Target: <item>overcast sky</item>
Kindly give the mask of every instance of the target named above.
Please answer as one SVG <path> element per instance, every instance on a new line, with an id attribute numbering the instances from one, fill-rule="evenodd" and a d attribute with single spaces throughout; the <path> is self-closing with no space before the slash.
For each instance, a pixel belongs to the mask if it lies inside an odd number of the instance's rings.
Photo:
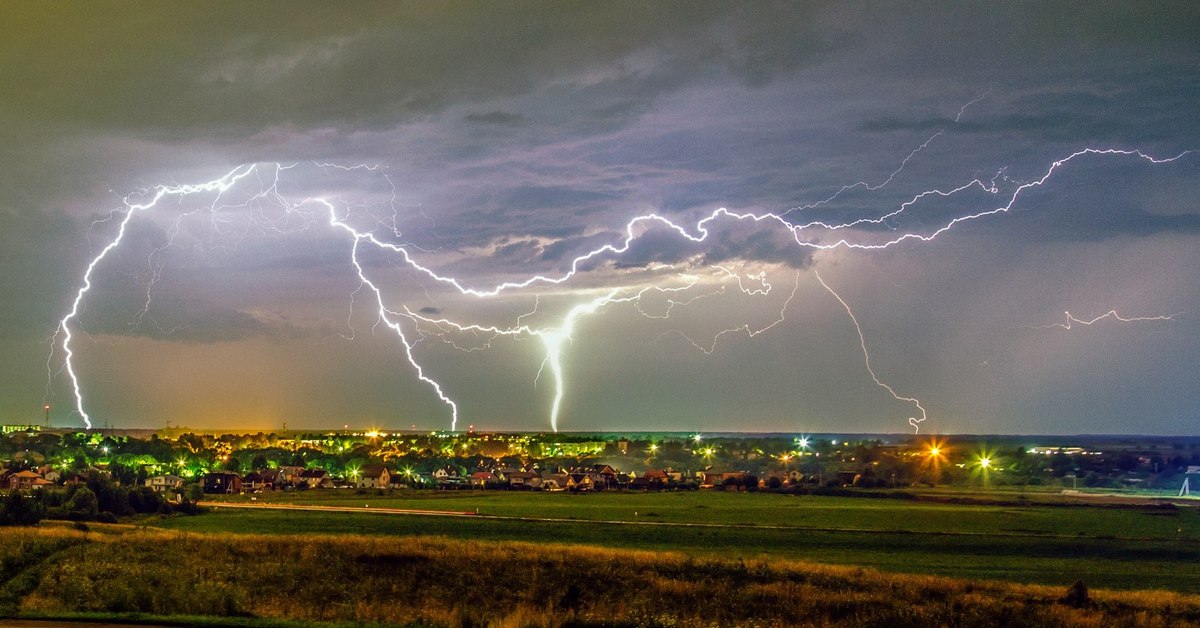
<path id="1" fill-rule="evenodd" d="M 605 296 L 615 301 L 574 318 L 571 339 L 560 344 L 564 383 L 559 430 L 911 431 L 907 418 L 920 415 L 873 380 L 852 318 L 816 274 L 854 311 L 870 354 L 870 368 L 899 398 L 929 416 L 921 431 L 971 433 L 1194 433 L 1200 416 L 1200 153 L 1158 163 L 1130 154 L 1091 154 L 1053 164 L 1085 148 L 1139 151 L 1159 160 L 1200 148 L 1200 9 L 1194 3 L 0 3 L 0 423 L 38 422 L 46 399 L 57 425 L 83 425 L 64 369 L 63 335 L 54 336 L 82 284 L 86 265 L 113 239 L 130 205 L 148 201 L 162 185 L 201 184 L 240 168 L 247 176 L 223 193 L 178 194 L 134 215 L 119 246 L 97 264 L 78 316 L 70 321 L 75 367 L 86 410 L 95 423 L 267 429 L 289 427 L 450 428 L 452 411 L 409 362 L 403 341 L 382 321 L 374 292 L 358 278 L 354 256 L 411 345 L 412 360 L 458 405 L 459 428 L 548 430 L 556 387 L 544 337 L 451 331 L 448 322 L 511 329 L 521 324 L 552 335 L 572 309 Z M 562 284 L 536 283 L 494 297 L 475 297 L 412 266 L 482 291 L 536 275 L 561 278 L 588 251 L 623 243 L 631 218 L 655 212 L 704 242 L 694 242 L 661 223 L 637 223 L 625 252 L 598 254 Z M 397 249 L 388 252 L 330 224 L 330 216 Z M 953 221 L 1005 206 L 1021 186 L 1048 177 L 1019 195 L 1009 212 Z M 698 225 L 719 208 L 783 220 L 737 219 L 726 215 Z"/>

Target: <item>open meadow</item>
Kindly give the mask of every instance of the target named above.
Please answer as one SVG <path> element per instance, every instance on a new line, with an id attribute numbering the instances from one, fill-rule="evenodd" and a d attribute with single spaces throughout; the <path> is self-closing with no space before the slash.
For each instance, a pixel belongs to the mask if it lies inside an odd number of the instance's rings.
<path id="1" fill-rule="evenodd" d="M 95 525 L 87 532 L 52 523 L 38 528 L 12 529 L 0 538 L 0 611 L 4 616 L 59 617 L 213 624 L 215 617 L 227 618 L 231 625 L 287 625 L 292 622 L 379 624 L 409 626 L 808 626 L 933 626 L 1174 626 L 1200 623 L 1200 597 L 1168 592 L 1091 591 L 1090 600 L 1074 605 L 1061 603 L 1062 588 L 884 573 L 873 569 L 831 566 L 776 558 L 755 560 L 696 556 L 686 552 L 651 552 L 566 545 L 557 542 L 470 541 L 426 536 L 188 533 L 125 525 Z"/>
<path id="2" fill-rule="evenodd" d="M 585 494 L 514 492 L 360 492 L 342 491 L 271 493 L 222 500 L 245 505 L 298 504 L 342 508 L 354 512 L 273 510 L 265 508 L 222 508 L 218 500 L 206 515 L 149 520 L 151 526 L 202 533 L 375 535 L 388 537 L 433 535 L 466 540 L 574 544 L 620 549 L 678 552 L 700 558 L 796 560 L 869 567 L 891 572 L 1065 586 L 1080 578 L 1090 586 L 1117 589 L 1161 589 L 1200 594 L 1200 512 L 1190 507 L 1126 507 L 1067 505 L 960 504 L 941 501 L 804 496 L 726 492 L 608 493 Z M 383 507 L 473 513 L 462 517 L 378 513 Z"/>

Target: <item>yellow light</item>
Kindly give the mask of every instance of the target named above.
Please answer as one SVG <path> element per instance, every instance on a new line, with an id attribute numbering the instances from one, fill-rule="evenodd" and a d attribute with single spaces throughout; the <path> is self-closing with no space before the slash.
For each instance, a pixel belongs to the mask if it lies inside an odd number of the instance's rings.
<path id="1" fill-rule="evenodd" d="M 979 460 L 979 464 L 981 468 L 986 469 L 990 468 L 991 464 L 991 459 L 987 457 L 983 457 Z"/>
<path id="2" fill-rule="evenodd" d="M 934 457 L 939 456 L 941 452 L 939 447 L 935 446 L 934 446 L 929 449 L 929 454 Z"/>

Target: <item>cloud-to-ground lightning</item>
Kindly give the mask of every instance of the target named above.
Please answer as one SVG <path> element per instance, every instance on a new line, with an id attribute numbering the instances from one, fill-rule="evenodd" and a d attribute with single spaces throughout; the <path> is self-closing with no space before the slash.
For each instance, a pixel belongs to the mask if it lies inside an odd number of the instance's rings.
<path id="1" fill-rule="evenodd" d="M 884 389 L 896 400 L 911 403 L 919 410 L 922 418 L 910 417 L 907 422 L 919 433 L 920 424 L 928 419 L 926 410 L 918 399 L 900 395 L 889 385 L 879 379 L 871 364 L 870 356 L 864 334 L 857 318 L 848 303 L 824 281 L 818 272 L 814 271 L 814 275 L 818 281 L 842 306 L 850 317 L 859 338 L 866 368 L 875 384 Z"/>
<path id="2" fill-rule="evenodd" d="M 373 293 L 379 321 L 395 333 L 419 379 L 430 386 L 451 411 L 451 429 L 457 426 L 458 406 L 435 378 L 427 374 L 414 352 L 414 341 L 406 335 L 403 320 L 451 326 L 450 320 L 423 318 L 411 311 L 389 308 L 384 290 L 360 263 L 359 252 L 368 248 L 397 256 L 402 266 L 468 297 L 489 298 L 505 293 L 567 284 L 597 261 L 620 259 L 641 236 L 653 229 L 661 229 L 699 246 L 724 222 L 746 222 L 765 228 L 785 230 L 797 247 L 813 250 L 879 250 L 910 242 L 930 242 L 960 224 L 1006 213 L 1014 208 L 1026 192 L 1044 185 L 1064 166 L 1088 157 L 1128 158 L 1159 165 L 1178 161 L 1193 151 L 1162 158 L 1132 149 L 1083 148 L 1050 163 L 1041 175 L 1002 193 L 996 179 L 975 179 L 951 188 L 925 190 L 872 218 L 858 218 L 844 222 L 818 221 L 796 224 L 783 213 L 733 211 L 723 207 L 712 211 L 688 228 L 658 213 L 641 214 L 626 221 L 621 238 L 576 256 L 557 274 L 539 274 L 479 287 L 419 260 L 423 250 L 408 242 L 395 242 L 350 224 L 349 210 L 335 199 L 318 196 L 289 200 L 281 188 L 281 178 L 297 165 L 255 164 L 239 166 L 217 179 L 201 184 L 160 186 L 146 193 L 148 200 L 135 203 L 126 198 L 115 236 L 88 263 L 68 312 L 59 321 L 54 338 L 61 336 L 64 369 L 73 391 L 76 409 L 89 429 L 91 425 L 74 360 L 72 323 L 77 321 L 98 267 L 112 251 L 119 247 L 132 220 L 157 208 L 163 200 L 203 193 L 217 193 L 209 208 L 215 208 L 235 185 L 256 175 L 260 187 L 251 197 L 278 204 L 287 218 L 281 225 L 265 225 L 274 231 L 287 231 L 294 216 L 301 229 L 324 225 L 349 237 L 349 261 L 358 276 L 359 286 Z M 578 304 L 567 312 L 560 325 L 541 328 L 524 326 L 496 327 L 462 324 L 460 329 L 502 335 L 525 334 L 539 337 L 547 350 L 545 363 L 557 382 L 550 422 L 555 429 L 563 393 L 562 348 L 579 319 L 613 303 L 635 301 L 642 293 L 623 294 L 616 288 L 601 297 Z M 989 209 L 958 215 L 926 229 L 904 231 L 880 237 L 875 229 L 883 225 L 893 230 L 893 221 L 928 199 L 949 199 L 967 191 L 979 191 L 1001 200 Z M 865 340 L 850 307 L 822 280 L 822 285 L 842 303 L 857 327 L 867 365 L 875 382 L 899 400 L 914 403 L 923 416 L 909 420 L 915 429 L 927 417 L 918 400 L 898 395 L 871 371 Z M 743 285 L 740 274 L 720 268 L 738 280 L 738 289 L 747 295 L 766 294 L 770 288 L 763 274 L 745 274 L 756 286 Z M 934 138 L 936 134 L 908 155 L 888 180 L 873 186 L 862 183 L 844 187 L 831 198 L 855 186 L 874 190 L 885 185 Z M 775 325 L 778 321 L 756 332 L 745 324 L 717 335 L 744 330 L 751 338 Z M 337 166 L 314 164 L 318 168 L 364 169 L 377 174 L 380 166 Z M 394 213 L 390 222 L 380 222 L 381 228 L 399 239 Z M 717 340 L 708 348 L 692 343 L 710 354 Z M 1068 323 L 1092 324 L 1069 317 Z M 822 236 L 847 233 L 826 241 Z M 149 295 L 142 313 L 149 308 Z"/>
<path id="3" fill-rule="evenodd" d="M 253 172 L 253 166 L 239 166 L 219 179 L 196 185 L 160 186 L 148 202 L 132 204 L 127 201 L 124 215 L 119 224 L 116 236 L 89 262 L 84 273 L 81 287 L 77 291 L 68 312 L 59 322 L 54 333 L 56 339 L 60 332 L 63 337 L 64 366 L 70 380 L 75 400 L 76 409 L 84 422 L 87 429 L 91 429 L 91 419 L 85 408 L 78 378 L 73 362 L 73 352 L 70 345 L 72 337 L 70 324 L 79 314 L 83 299 L 92 286 L 92 278 L 96 268 L 110 252 L 117 248 L 124 238 L 129 224 L 137 213 L 148 210 L 156 206 L 159 201 L 169 196 L 179 196 L 208 191 L 215 191 L 219 194 L 229 189 L 241 179 Z"/>

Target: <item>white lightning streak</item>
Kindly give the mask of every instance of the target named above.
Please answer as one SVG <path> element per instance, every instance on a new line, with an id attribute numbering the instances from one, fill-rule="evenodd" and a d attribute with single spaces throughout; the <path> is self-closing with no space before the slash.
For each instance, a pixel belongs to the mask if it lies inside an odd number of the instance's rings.
<path id="1" fill-rule="evenodd" d="M 625 223 L 623 236 L 618 242 L 606 244 L 572 259 L 567 270 L 555 275 L 533 275 L 520 280 L 501 282 L 489 288 L 471 286 L 420 263 L 409 250 L 412 244 L 385 242 L 371 233 L 355 229 L 339 216 L 331 201 L 317 198 L 290 205 L 277 189 L 280 173 L 296 165 L 273 164 L 275 180 L 250 199 L 269 198 L 286 208 L 281 222 L 285 229 L 290 218 L 307 203 L 319 203 L 328 209 L 328 224 L 352 236 L 351 260 L 362 286 L 366 286 L 375 294 L 379 321 L 393 330 L 405 346 L 406 355 L 421 381 L 431 385 L 440 399 L 452 409 L 452 430 L 457 421 L 457 405 L 444 393 L 439 383 L 427 375 L 413 355 L 413 345 L 404 333 L 398 318 L 418 319 L 410 313 L 404 314 L 387 309 L 382 291 L 372 282 L 358 260 L 360 245 L 364 244 L 399 255 L 404 265 L 437 282 L 453 287 L 461 294 L 481 298 L 494 297 L 506 291 L 526 288 L 539 284 L 563 285 L 585 269 L 585 264 L 609 254 L 615 258 L 629 251 L 632 243 L 652 227 L 664 228 L 691 242 L 701 244 L 709 238 L 711 225 L 720 220 L 749 221 L 787 230 L 798 246 L 815 250 L 847 249 L 880 250 L 911 241 L 929 242 L 961 223 L 1010 212 L 1025 192 L 1043 185 L 1063 166 L 1087 156 L 1125 156 L 1156 164 L 1171 163 L 1193 152 L 1189 150 L 1167 158 L 1156 158 L 1139 150 L 1084 148 L 1051 163 L 1040 177 L 1018 186 L 994 208 L 953 218 L 931 231 L 902 233 L 884 241 L 855 241 L 845 237 L 827 243 L 803 239 L 803 232 L 813 227 L 838 232 L 866 225 L 882 225 L 928 198 L 950 198 L 973 188 L 999 197 L 995 176 L 988 183 L 978 178 L 953 188 L 922 191 L 878 218 L 862 218 L 839 224 L 819 222 L 793 224 L 781 213 L 736 212 L 720 207 L 698 221 L 689 229 L 655 212 L 637 216 Z M 60 320 L 52 340 L 63 335 L 64 368 L 72 384 L 76 408 L 90 429 L 90 424 L 73 360 L 71 322 L 78 317 L 85 294 L 91 289 L 94 271 L 110 252 L 120 245 L 131 220 L 169 196 L 181 196 L 202 192 L 218 192 L 209 210 L 214 213 L 222 195 L 240 180 L 259 170 L 257 164 L 239 166 L 217 180 L 195 185 L 158 186 L 148 202 L 126 205 L 116 236 L 89 262 L 69 312 Z M 552 418 L 556 425 L 558 405 L 562 397 L 560 351 L 578 319 L 609 303 L 636 300 L 636 296 L 617 298 L 615 293 L 572 308 L 555 334 L 548 330 L 538 330 L 558 386 Z M 861 182 L 843 188 L 827 201 L 852 188 L 878 189 L 892 180 L 905 164 L 937 137 L 937 133 L 910 154 L 887 180 L 874 186 Z M 917 400 L 899 396 L 872 373 L 874 380 L 900 400 L 914 402 L 922 412 L 922 419 L 909 419 L 916 428 L 926 415 Z M 747 276 L 763 284 L 763 288 L 748 289 L 738 284 L 743 292 L 769 291 L 764 276 Z M 348 170 L 363 169 L 375 172 L 378 166 L 327 166 Z M 307 214 L 297 216 L 305 225 L 312 221 Z M 861 344 L 870 369 L 865 339 Z M 399 236 L 394 219 L 389 230 Z M 858 327 L 850 308 L 839 298 Z M 251 224 L 264 227 L 257 218 Z M 149 307 L 149 293 L 143 312 Z M 838 296 L 822 281 L 826 289 Z"/>
<path id="2" fill-rule="evenodd" d="M 864 357 L 866 369 L 875 383 L 889 392 L 894 399 L 911 403 L 921 412 L 921 418 L 910 417 L 908 421 L 914 428 L 915 432 L 919 432 L 919 425 L 927 419 L 927 412 L 918 399 L 900 395 L 889 385 L 881 381 L 873 369 L 870 360 L 870 356 L 862 329 L 855 315 L 850 307 L 821 277 L 819 273 L 814 270 L 814 274 L 823 287 L 836 298 L 846 311 L 854 325 L 860 340 L 860 344 Z"/>
<path id="3" fill-rule="evenodd" d="M 1072 323 L 1086 326 L 1090 326 L 1102 320 L 1109 319 L 1124 323 L 1137 322 L 1160 321 L 1174 321 L 1181 313 L 1170 315 L 1166 315 L 1142 317 L 1122 317 L 1115 310 L 1111 310 L 1104 314 L 1088 320 L 1082 320 L 1075 317 L 1068 311 L 1064 313 L 1066 322 L 1040 326 L 1036 327 L 1041 329 L 1058 328 L 1072 330 Z"/>
<path id="4" fill-rule="evenodd" d="M 77 410 L 83 419 L 87 429 L 91 429 L 90 417 L 84 408 L 83 399 L 77 375 L 72 360 L 74 354 L 70 344 L 73 336 L 70 327 L 70 322 L 78 316 L 84 296 L 92 288 L 92 276 L 97 266 L 123 240 L 128 225 L 137 212 L 152 208 L 163 198 L 169 196 L 182 196 L 198 192 L 215 191 L 220 195 L 254 170 L 254 165 L 237 167 L 217 180 L 197 185 L 159 186 L 149 202 L 138 204 L 129 204 L 127 199 L 125 214 L 119 224 L 117 235 L 89 263 L 83 276 L 83 282 L 76 294 L 69 311 L 59 322 L 54 335 L 55 340 L 61 331 L 63 338 L 62 345 L 65 357 L 65 368 L 71 381 Z"/>

